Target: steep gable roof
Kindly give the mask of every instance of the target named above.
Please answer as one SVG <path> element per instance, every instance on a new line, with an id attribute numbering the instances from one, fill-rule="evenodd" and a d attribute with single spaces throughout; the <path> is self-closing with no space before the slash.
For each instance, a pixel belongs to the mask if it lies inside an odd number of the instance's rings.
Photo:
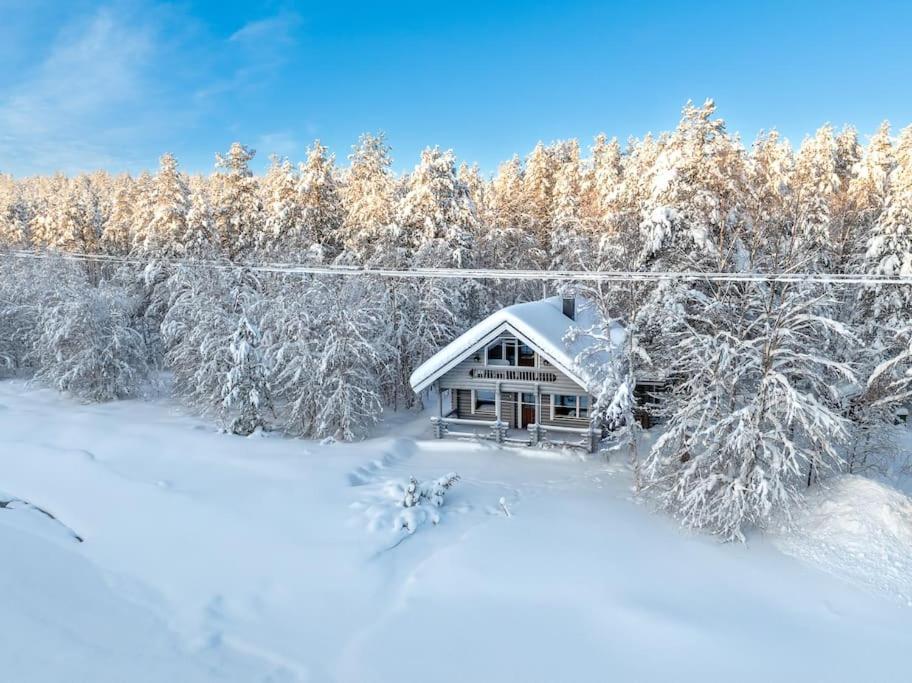
<path id="1" fill-rule="evenodd" d="M 452 342 L 428 359 L 413 372 L 409 382 L 416 392 L 424 390 L 442 375 L 478 349 L 492 341 L 504 331 L 509 331 L 531 346 L 556 367 L 586 390 L 592 390 L 594 382 L 589 373 L 576 360 L 577 356 L 594 342 L 591 338 L 581 336 L 571 344 L 565 342 L 564 337 L 571 329 L 578 328 L 586 329 L 597 323 L 598 319 L 591 307 L 583 300 L 578 299 L 576 307 L 576 321 L 562 314 L 562 301 L 560 297 L 551 297 L 542 300 L 512 305 L 494 313 L 458 337 Z"/>

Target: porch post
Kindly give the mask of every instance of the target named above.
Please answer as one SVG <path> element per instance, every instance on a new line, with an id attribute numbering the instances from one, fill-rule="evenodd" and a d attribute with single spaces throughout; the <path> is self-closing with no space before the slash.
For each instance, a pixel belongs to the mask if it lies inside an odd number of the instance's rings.
<path id="1" fill-rule="evenodd" d="M 436 420 L 432 418 L 434 425 L 434 436 L 438 439 L 442 439 L 444 435 L 443 410 L 443 398 L 442 389 L 438 380 L 435 384 L 438 394 L 438 415 Z"/>
<path id="2" fill-rule="evenodd" d="M 539 443 L 541 440 L 541 387 L 540 383 L 535 383 L 536 395 L 536 408 L 535 431 L 534 439 L 535 443 Z"/>
<path id="3" fill-rule="evenodd" d="M 498 443 L 502 443 L 504 436 L 504 430 L 501 425 L 501 383 L 498 381 L 495 386 L 495 425 L 496 439 Z"/>

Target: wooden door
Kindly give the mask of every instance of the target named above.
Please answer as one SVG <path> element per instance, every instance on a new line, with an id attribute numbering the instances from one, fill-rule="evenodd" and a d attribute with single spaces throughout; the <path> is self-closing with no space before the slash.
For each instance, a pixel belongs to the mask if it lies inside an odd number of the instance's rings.
<path id="1" fill-rule="evenodd" d="M 535 424 L 535 405 L 522 404 L 521 413 L 521 427 L 526 428 L 530 424 Z"/>

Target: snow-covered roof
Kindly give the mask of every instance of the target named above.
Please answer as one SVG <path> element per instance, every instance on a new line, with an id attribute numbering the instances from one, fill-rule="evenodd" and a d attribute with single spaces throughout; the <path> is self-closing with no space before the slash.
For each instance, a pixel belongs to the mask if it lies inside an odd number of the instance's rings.
<path id="1" fill-rule="evenodd" d="M 593 381 L 588 372 L 576 360 L 579 354 L 595 342 L 593 338 L 580 334 L 573 343 L 566 343 L 563 338 L 572 328 L 586 329 L 595 325 L 599 319 L 594 309 L 585 299 L 576 298 L 575 320 L 562 314 L 562 297 L 551 297 L 541 300 L 508 306 L 494 313 L 464 333 L 424 362 L 411 374 L 410 383 L 415 392 L 423 390 L 477 349 L 492 341 L 504 331 L 510 332 L 531 346 L 556 367 L 587 390 L 593 389 Z M 618 327 L 622 339 L 624 330 Z"/>

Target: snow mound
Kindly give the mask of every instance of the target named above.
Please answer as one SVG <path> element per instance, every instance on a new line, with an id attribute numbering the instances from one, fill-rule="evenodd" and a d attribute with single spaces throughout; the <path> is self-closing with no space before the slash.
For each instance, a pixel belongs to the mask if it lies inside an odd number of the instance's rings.
<path id="1" fill-rule="evenodd" d="M 860 476 L 846 475 L 833 480 L 810 495 L 806 507 L 796 514 L 794 528 L 776 537 L 776 544 L 783 552 L 813 564 L 825 571 L 867 588 L 885 592 L 897 597 L 907 605 L 912 606 L 912 499 L 884 484 Z"/>

